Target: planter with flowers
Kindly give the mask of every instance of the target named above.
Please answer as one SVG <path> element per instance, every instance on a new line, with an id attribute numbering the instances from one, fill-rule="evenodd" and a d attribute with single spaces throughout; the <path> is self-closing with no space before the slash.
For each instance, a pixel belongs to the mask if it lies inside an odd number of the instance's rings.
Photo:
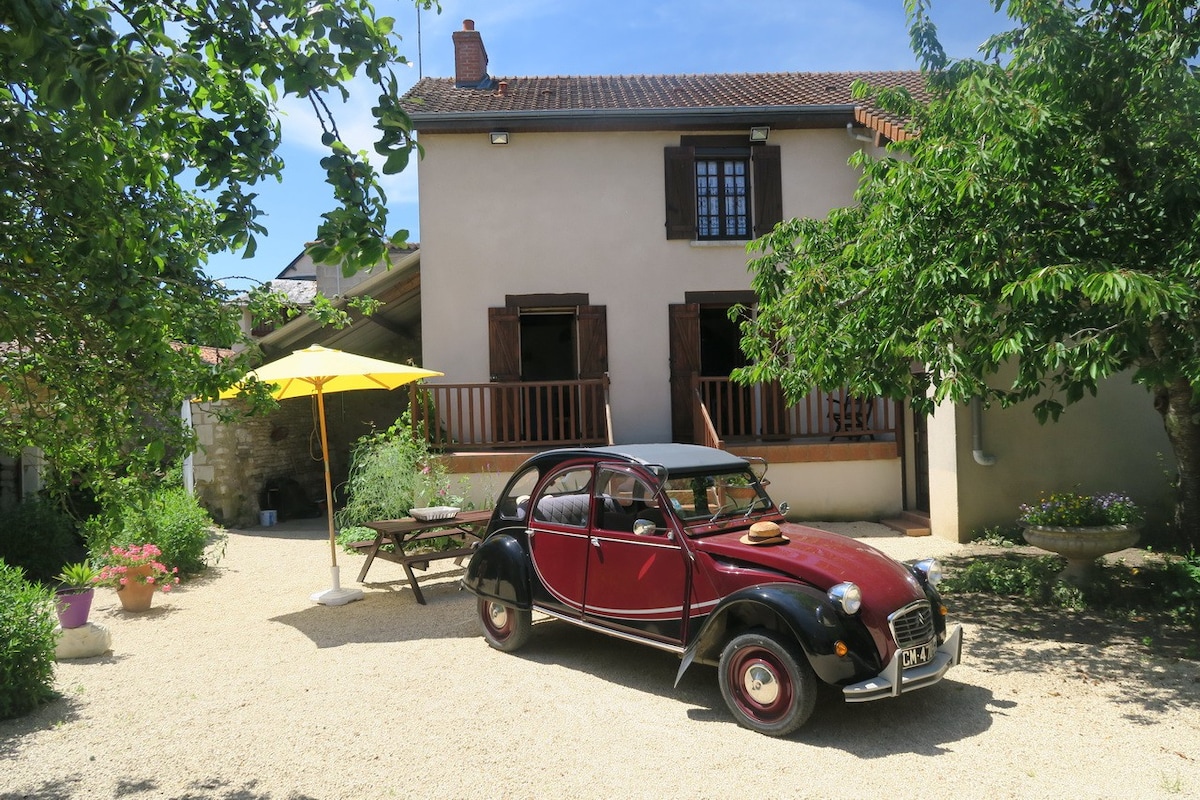
<path id="1" fill-rule="evenodd" d="M 1030 545 L 1067 557 L 1067 565 L 1060 577 L 1073 583 L 1086 579 L 1097 557 L 1133 546 L 1138 541 L 1142 519 L 1142 512 L 1127 495 L 1114 493 L 1088 495 L 1075 493 L 1054 493 L 1036 503 L 1021 505 L 1019 523 L 1024 529 L 1024 537 Z"/>
<path id="2" fill-rule="evenodd" d="M 61 585 L 56 589 L 56 611 L 61 627 L 67 629 L 82 627 L 87 623 L 94 594 L 94 581 L 98 573 L 87 561 L 65 565 L 57 578 Z"/>
<path id="3" fill-rule="evenodd" d="M 150 608 L 154 593 L 158 591 L 169 592 L 179 581 L 176 569 L 170 570 L 158 560 L 161 550 L 153 544 L 135 545 L 113 546 L 103 559 L 103 566 L 95 580 L 98 584 L 111 586 L 117 589 L 117 595 L 125 611 L 136 612 L 145 611 Z"/>

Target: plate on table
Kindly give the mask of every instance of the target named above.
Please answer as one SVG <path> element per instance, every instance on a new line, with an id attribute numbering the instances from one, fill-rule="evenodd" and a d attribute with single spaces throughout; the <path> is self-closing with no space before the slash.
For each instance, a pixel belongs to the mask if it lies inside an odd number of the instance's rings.
<path id="1" fill-rule="evenodd" d="M 462 509 L 458 507 L 442 506 L 433 507 L 411 508 L 410 514 L 415 520 L 426 522 L 453 519 Z"/>

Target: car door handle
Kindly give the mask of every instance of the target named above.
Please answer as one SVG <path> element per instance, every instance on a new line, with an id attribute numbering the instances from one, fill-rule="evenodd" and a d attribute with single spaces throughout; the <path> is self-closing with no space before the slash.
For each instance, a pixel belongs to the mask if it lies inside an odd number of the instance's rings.
<path id="1" fill-rule="evenodd" d="M 600 541 L 598 537 L 592 536 L 594 537 L 590 537 L 590 541 L 591 545 L 599 549 L 601 545 Z"/>

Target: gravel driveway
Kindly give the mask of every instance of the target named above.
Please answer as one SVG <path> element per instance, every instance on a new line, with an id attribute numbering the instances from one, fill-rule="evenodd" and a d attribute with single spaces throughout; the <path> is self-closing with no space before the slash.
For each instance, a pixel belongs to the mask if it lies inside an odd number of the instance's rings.
<path id="1" fill-rule="evenodd" d="M 328 547 L 320 520 L 291 525 L 230 532 L 225 557 L 209 575 L 165 596 L 143 615 L 122 612 L 111 589 L 98 592 L 92 618 L 112 630 L 113 651 L 102 657 L 59 663 L 56 683 L 64 698 L 25 718 L 0 722 L 0 798 L 169 798 L 251 800 L 370 798 L 779 798 L 888 797 L 957 798 L 1143 798 L 1200 796 L 1200 664 L 1149 656 L 1136 639 L 1104 627 L 1083 636 L 1046 631 L 1037 618 L 1015 617 L 1000 608 L 953 614 L 966 628 L 965 660 L 940 685 L 892 700 L 850 706 L 826 697 L 807 726 L 788 739 L 773 739 L 738 728 L 722 703 L 714 668 L 694 666 L 674 689 L 678 659 L 668 654 L 589 633 L 552 620 L 537 624 L 527 648 L 510 656 L 489 649 L 477 633 L 472 597 L 456 588 L 462 568 L 436 561 L 422 583 L 429 605 L 416 605 L 399 565 L 376 561 L 363 600 L 343 607 L 314 606 L 307 597 L 328 585 Z M 900 558 L 961 554 L 959 545 L 891 534 L 872 524 L 827 526 L 863 538 Z M 340 555 L 344 584 L 352 585 L 362 556 Z"/>

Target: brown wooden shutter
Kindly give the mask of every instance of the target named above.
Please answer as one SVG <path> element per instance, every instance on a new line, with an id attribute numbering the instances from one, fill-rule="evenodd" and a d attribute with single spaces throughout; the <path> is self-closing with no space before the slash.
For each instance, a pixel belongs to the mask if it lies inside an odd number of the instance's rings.
<path id="1" fill-rule="evenodd" d="M 694 147 L 665 147 L 666 239 L 694 239 L 696 234 L 696 217 Z"/>
<path id="2" fill-rule="evenodd" d="M 753 234 L 755 238 L 760 237 L 771 231 L 775 225 L 783 220 L 782 197 L 782 183 L 780 149 L 778 146 L 766 145 L 752 148 L 751 156 L 754 186 L 753 210 L 754 220 Z"/>
<path id="3" fill-rule="evenodd" d="M 684 304 L 673 304 L 669 306 L 669 330 L 670 382 L 673 441 L 688 443 L 694 441 L 694 395 L 692 389 L 692 377 L 700 372 L 700 335 L 699 304 Z"/>
<path id="4" fill-rule="evenodd" d="M 579 379 L 593 379 L 603 377 L 608 370 L 606 306 L 580 306 L 577 310 L 579 349 Z"/>
<path id="5" fill-rule="evenodd" d="M 492 382 L 512 382 L 520 380 L 520 335 L 519 312 L 518 308 L 494 307 L 488 309 L 489 337 L 489 364 Z"/>
<path id="6" fill-rule="evenodd" d="M 579 353 L 579 378 L 586 380 L 604 378 L 608 370 L 606 306 L 578 306 L 577 311 L 577 330 Z M 580 392 L 579 417 L 582 428 L 579 433 L 589 438 L 599 437 L 601 441 L 611 441 L 612 434 L 609 429 L 605 403 L 605 389 L 593 387 Z"/>

